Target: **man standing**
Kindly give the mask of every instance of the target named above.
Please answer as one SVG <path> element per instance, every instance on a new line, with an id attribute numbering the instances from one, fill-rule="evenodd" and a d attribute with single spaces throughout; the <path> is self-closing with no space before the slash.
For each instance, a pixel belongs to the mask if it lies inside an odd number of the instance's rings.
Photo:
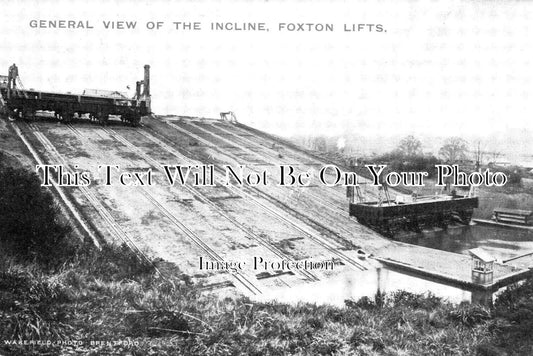
<path id="1" fill-rule="evenodd" d="M 18 76 L 18 68 L 15 63 L 13 65 L 9 67 L 8 76 L 8 88 L 11 89 L 16 89 L 16 79 Z"/>

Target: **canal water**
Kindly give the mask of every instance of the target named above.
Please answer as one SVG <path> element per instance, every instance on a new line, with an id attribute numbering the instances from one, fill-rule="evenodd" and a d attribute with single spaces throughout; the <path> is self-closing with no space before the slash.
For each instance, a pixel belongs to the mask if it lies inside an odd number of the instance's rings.
<path id="1" fill-rule="evenodd" d="M 347 299 L 357 300 L 365 296 L 373 298 L 377 291 L 391 293 L 395 291 L 402 290 L 414 293 L 431 293 L 453 303 L 472 302 L 472 293 L 463 289 L 442 284 L 437 281 L 389 269 L 377 264 L 375 268 L 360 272 L 354 271 L 314 283 L 301 285 L 297 287 L 276 289 L 262 296 L 262 300 L 275 300 L 288 303 L 306 302 L 342 306 Z M 402 238 L 404 242 L 451 252 L 467 254 L 469 249 L 480 247 L 484 249 L 497 259 L 502 260 L 533 251 L 533 231 L 497 227 L 482 225 L 451 227 L 445 230 L 426 232 Z"/>
<path id="2" fill-rule="evenodd" d="M 442 230 L 433 232 L 426 232 L 402 238 L 403 242 L 456 253 L 467 254 L 469 249 L 480 247 L 485 250 L 498 260 L 504 260 L 529 252 L 533 252 L 533 231 L 520 229 L 506 228 L 478 224 L 476 225 L 451 227 L 446 230 Z"/>
<path id="3" fill-rule="evenodd" d="M 401 290 L 419 294 L 426 294 L 430 291 L 434 295 L 453 303 L 470 302 L 472 297 L 472 293 L 455 287 L 444 285 L 440 283 L 381 267 L 377 267 L 364 271 L 352 271 L 317 282 L 291 287 L 275 289 L 264 294 L 257 298 L 262 301 L 277 301 L 292 304 L 303 302 L 344 306 L 346 300 L 352 300 L 356 301 L 365 296 L 373 300 L 377 291 L 389 293 Z"/>

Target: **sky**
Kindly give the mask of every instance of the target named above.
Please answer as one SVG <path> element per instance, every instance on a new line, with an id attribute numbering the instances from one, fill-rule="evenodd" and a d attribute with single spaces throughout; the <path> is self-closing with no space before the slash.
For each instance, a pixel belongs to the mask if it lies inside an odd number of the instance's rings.
<path id="1" fill-rule="evenodd" d="M 383 138 L 412 134 L 424 137 L 460 135 L 489 139 L 507 132 L 531 133 L 533 129 L 533 66 L 533 2 L 523 1 L 394 0 L 316 1 L 82 1 L 38 1 L 21 0 L 5 2 L 0 13 L 0 68 L 7 68 L 15 61 L 25 87 L 53 91 L 81 92 L 87 88 L 125 90 L 143 77 L 143 64 L 151 64 L 152 108 L 155 113 L 217 118 L 221 111 L 233 111 L 241 122 L 283 136 L 310 134 L 342 135 L 346 133 Z M 208 31 L 208 24 L 214 22 L 266 22 L 269 32 Z M 30 20 L 65 20 L 88 21 L 95 29 L 36 29 L 29 26 Z M 334 32 L 278 31 L 278 23 L 309 23 L 334 24 Z M 386 32 L 344 32 L 343 24 L 381 24 Z M 138 21 L 134 30 L 105 30 L 101 22 L 110 20 Z M 194 22 L 202 22 L 202 31 L 176 31 L 172 22 Z M 146 29 L 149 21 L 164 23 L 160 29 Z"/>

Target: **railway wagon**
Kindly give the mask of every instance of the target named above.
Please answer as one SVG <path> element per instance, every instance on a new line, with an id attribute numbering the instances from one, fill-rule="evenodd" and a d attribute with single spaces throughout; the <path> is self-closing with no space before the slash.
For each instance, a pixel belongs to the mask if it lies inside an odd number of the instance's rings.
<path id="1" fill-rule="evenodd" d="M 18 67 L 14 64 L 9 69 L 9 76 L 0 76 L 0 105 L 7 114 L 15 118 L 33 119 L 38 112 L 53 112 L 56 119 L 67 122 L 71 121 L 76 117 L 80 118 L 84 116 L 104 124 L 113 116 L 119 117 L 123 121 L 135 126 L 139 124 L 142 117 L 151 114 L 150 77 L 150 65 L 144 65 L 144 80 L 137 81 L 135 97 L 130 98 L 118 92 L 101 91 L 97 90 L 87 91 L 81 94 L 61 93 L 24 89 L 18 73 Z"/>
<path id="2" fill-rule="evenodd" d="M 7 94 L 7 88 L 1 88 L 2 94 L 4 99 L 6 108 L 16 116 L 21 118 L 30 119 L 34 118 L 37 111 L 47 111 L 54 112 L 56 118 L 68 122 L 72 120 L 76 113 L 80 118 L 82 114 L 86 114 L 92 119 L 97 120 L 101 123 L 107 122 L 110 115 L 120 116 L 123 122 L 127 122 L 135 126 L 140 123 L 141 117 L 149 114 L 147 106 L 145 101 L 111 97 L 101 96 L 78 95 L 65 93 L 56 93 L 28 90 L 23 90 L 11 91 L 8 99 Z"/>
<path id="3" fill-rule="evenodd" d="M 419 231 L 423 227 L 428 227 L 435 226 L 444 227 L 452 221 L 456 221 L 465 224 L 469 223 L 473 213 L 473 209 L 478 207 L 478 197 L 446 196 L 437 196 L 433 197 L 405 203 L 394 201 L 354 203 L 350 203 L 349 208 L 349 214 L 357 218 L 359 222 L 372 228 L 388 236 L 394 236 L 395 233 L 401 230 L 408 230 Z"/>

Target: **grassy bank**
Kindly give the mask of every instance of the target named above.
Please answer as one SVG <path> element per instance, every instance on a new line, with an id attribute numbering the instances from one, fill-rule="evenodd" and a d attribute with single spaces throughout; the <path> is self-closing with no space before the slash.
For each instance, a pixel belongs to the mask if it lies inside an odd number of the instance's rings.
<path id="1" fill-rule="evenodd" d="M 141 264 L 127 249 L 106 247 L 103 251 L 96 251 L 87 246 L 75 259 L 53 272 L 43 271 L 38 265 L 17 263 L 4 259 L 0 267 L 0 355 L 48 355 L 71 354 L 97 355 L 114 354 L 147 355 L 283 355 L 291 354 L 318 355 L 529 355 L 533 345 L 533 281 L 504 293 L 492 311 L 476 305 L 453 305 L 431 295 L 418 295 L 402 292 L 389 295 L 378 295 L 372 300 L 348 301 L 343 308 L 308 304 L 256 303 L 241 297 L 221 299 L 211 295 L 204 295 L 179 275 L 168 278 L 157 277 L 151 266 Z M 47 346 L 8 344 L 14 341 L 28 342 L 50 341 L 57 344 Z M 78 346 L 57 345 L 58 341 L 84 343 Z"/>

